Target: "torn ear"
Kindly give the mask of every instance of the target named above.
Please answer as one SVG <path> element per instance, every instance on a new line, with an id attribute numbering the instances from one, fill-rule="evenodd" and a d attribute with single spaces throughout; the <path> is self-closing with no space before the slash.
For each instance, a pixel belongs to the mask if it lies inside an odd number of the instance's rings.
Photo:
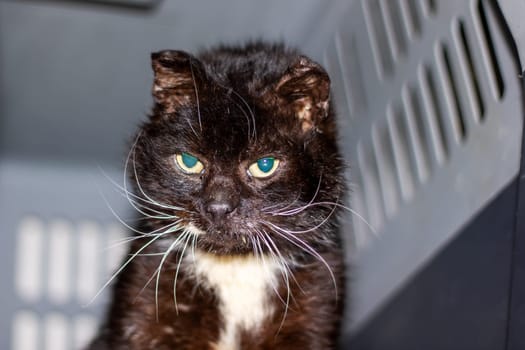
<path id="1" fill-rule="evenodd" d="M 203 71 L 200 62 L 190 54 L 182 51 L 165 50 L 151 54 L 152 66 L 154 74 L 153 96 L 156 102 L 165 112 L 172 113 L 179 107 L 194 102 L 198 93 L 198 84 Z"/>
<path id="2" fill-rule="evenodd" d="M 293 109 L 295 115 L 301 123 L 302 130 L 305 132 L 312 129 L 316 130 L 318 125 L 328 114 L 330 89 L 330 80 L 328 75 L 324 69 L 318 64 L 303 56 L 301 56 L 286 72 L 277 84 L 275 90 L 281 102 L 286 104 Z"/>

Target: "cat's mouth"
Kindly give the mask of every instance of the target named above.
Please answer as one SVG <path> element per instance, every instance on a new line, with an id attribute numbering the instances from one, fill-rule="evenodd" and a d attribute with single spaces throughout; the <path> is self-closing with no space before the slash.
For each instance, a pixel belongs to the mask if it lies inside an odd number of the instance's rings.
<path id="1" fill-rule="evenodd" d="M 197 242 L 197 247 L 205 251 L 221 255 L 244 254 L 253 253 L 253 244 L 247 235 L 240 234 L 232 235 L 224 235 L 208 234 L 203 236 L 199 236 Z"/>
<path id="2" fill-rule="evenodd" d="M 240 227 L 237 225 L 218 224 L 210 225 L 204 230 L 199 228 L 195 225 L 190 223 L 191 224 L 186 225 L 186 230 L 190 232 L 197 237 L 196 242 L 196 246 L 206 251 L 221 254 L 243 254 L 253 252 L 253 242 L 252 238 L 253 234 L 249 229 L 250 225 L 245 223 L 244 227 Z"/>

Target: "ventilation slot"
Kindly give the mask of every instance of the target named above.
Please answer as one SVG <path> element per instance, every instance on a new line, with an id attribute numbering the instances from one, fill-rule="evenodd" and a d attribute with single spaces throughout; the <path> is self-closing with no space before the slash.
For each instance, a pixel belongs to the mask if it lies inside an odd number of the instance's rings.
<path id="1" fill-rule="evenodd" d="M 120 265 L 127 251 L 127 244 L 126 244 L 129 240 L 126 232 L 121 225 L 115 224 L 114 225 L 110 225 L 107 231 L 108 237 L 106 253 L 106 261 L 105 272 L 103 272 L 105 276 L 113 274 Z"/>
<path id="2" fill-rule="evenodd" d="M 432 15 L 435 15 L 437 12 L 437 4 L 436 0 L 428 0 L 426 1 L 427 5 L 428 13 Z"/>
<path id="3" fill-rule="evenodd" d="M 415 90 L 410 87 L 405 87 L 402 92 L 402 96 L 405 113 L 406 126 L 410 143 L 410 149 L 412 150 L 413 162 L 415 166 L 415 172 L 420 182 L 425 183 L 429 176 L 428 153 L 428 149 L 426 143 L 424 142 L 425 138 L 424 127 L 422 117 L 421 101 Z"/>
<path id="4" fill-rule="evenodd" d="M 391 75 L 393 71 L 393 59 L 391 50 L 389 49 L 390 45 L 384 22 L 381 16 L 381 8 L 379 0 L 372 0 L 363 2 L 363 10 L 365 15 L 365 19 L 375 62 L 379 78 L 382 79 L 386 76 Z"/>
<path id="5" fill-rule="evenodd" d="M 461 43 L 459 51 L 463 54 L 463 60 L 466 65 L 466 70 L 467 78 L 466 84 L 468 87 L 472 102 L 472 108 L 474 116 L 478 121 L 483 119 L 485 112 L 485 107 L 481 92 L 479 81 L 474 65 L 472 54 L 471 44 L 469 42 L 470 38 L 466 31 L 466 29 L 463 21 L 459 21 L 459 34 Z"/>
<path id="6" fill-rule="evenodd" d="M 92 340 L 96 333 L 97 329 L 97 321 L 92 315 L 80 315 L 76 316 L 73 326 L 74 326 L 74 342 L 75 344 L 74 349 L 82 349 L 86 347 L 88 343 Z"/>
<path id="7" fill-rule="evenodd" d="M 382 199 L 380 191 L 380 185 L 377 166 L 377 163 L 373 154 L 370 149 L 365 150 L 361 142 L 357 147 L 359 168 L 361 172 L 361 178 L 363 182 L 363 192 L 368 214 L 369 224 L 376 230 L 381 230 L 384 216 L 382 208 Z"/>
<path id="8" fill-rule="evenodd" d="M 363 199 L 363 187 L 361 177 L 359 174 L 359 169 L 353 169 L 353 185 L 351 189 L 351 200 L 352 216 L 354 244 L 357 250 L 364 248 L 371 240 L 371 235 L 375 234 L 375 228 L 369 224 L 366 218 L 368 217 Z"/>
<path id="9" fill-rule="evenodd" d="M 335 39 L 330 49 L 325 52 L 323 62 L 325 67 L 330 74 L 333 87 L 332 91 L 333 95 L 331 98 L 338 107 L 338 120 L 343 128 L 348 125 L 349 120 L 355 118 L 353 114 L 350 110 L 350 102 L 346 95 L 346 86 L 347 82 L 343 80 L 343 74 L 341 70 L 341 65 L 338 60 L 335 46 L 337 41 Z"/>
<path id="10" fill-rule="evenodd" d="M 367 103 L 367 97 L 364 91 L 362 73 L 362 68 L 359 59 L 358 53 L 359 51 L 356 45 L 355 38 L 344 38 L 341 34 L 336 36 L 335 43 L 339 65 L 343 76 L 343 85 L 345 90 L 348 103 L 351 114 L 354 115 L 366 109 Z"/>
<path id="11" fill-rule="evenodd" d="M 33 217 L 29 217 L 22 220 L 18 232 L 18 238 L 16 251 L 15 272 L 15 284 L 17 293 L 22 300 L 27 303 L 34 303 L 42 297 L 43 269 L 44 260 L 43 253 L 45 249 L 44 232 L 44 226 L 41 220 Z"/>
<path id="12" fill-rule="evenodd" d="M 399 59 L 399 56 L 406 54 L 407 50 L 407 38 L 403 26 L 399 4 L 397 1 L 383 0 L 381 4 L 382 12 L 386 28 L 392 54 L 395 59 Z"/>
<path id="13" fill-rule="evenodd" d="M 39 321 L 36 313 L 29 311 L 19 311 L 15 316 L 13 321 L 12 336 L 12 343 L 11 345 L 13 350 L 39 350 L 40 338 Z"/>
<path id="14" fill-rule="evenodd" d="M 71 332 L 69 328 L 69 323 L 63 315 L 58 313 L 50 313 L 45 317 L 44 324 L 44 343 L 46 344 L 45 349 L 62 350 L 67 350 L 70 348 L 69 343 L 70 339 L 69 337 Z"/>
<path id="15" fill-rule="evenodd" d="M 425 65 L 426 66 L 420 66 L 418 71 L 419 77 L 419 83 L 421 87 L 420 91 L 421 91 L 424 107 L 424 115 L 426 116 L 428 128 L 428 132 L 431 136 L 430 140 L 432 145 L 433 154 L 435 159 L 438 164 L 442 164 L 448 157 L 448 150 L 445 138 L 443 122 L 443 116 L 437 94 L 433 73 L 429 67 Z"/>
<path id="16" fill-rule="evenodd" d="M 411 165 L 410 151 L 410 147 L 408 143 L 409 135 L 406 126 L 404 115 L 402 109 L 397 104 L 394 107 L 390 106 L 387 111 L 387 121 L 392 143 L 392 147 L 396 168 L 397 178 L 401 194 L 403 200 L 408 201 L 413 197 L 415 191 L 414 178 L 414 173 L 412 169 L 415 169 L 415 165 Z"/>
<path id="17" fill-rule="evenodd" d="M 477 6 L 477 10 L 481 23 L 483 34 L 484 40 L 486 43 L 486 49 L 488 49 L 489 63 L 490 67 L 489 70 L 491 73 L 491 84 L 495 92 L 495 96 L 498 100 L 502 98 L 504 93 L 505 88 L 503 78 L 500 70 L 499 65 L 496 54 L 493 40 L 490 32 L 489 25 L 487 19 L 487 15 L 483 1 L 478 1 Z"/>
<path id="18" fill-rule="evenodd" d="M 70 279 L 72 275 L 70 268 L 73 261 L 73 255 L 71 254 L 73 229 L 69 224 L 61 220 L 52 221 L 48 228 L 49 245 L 48 252 L 48 269 L 47 273 L 48 291 L 48 299 L 55 304 L 64 304 L 70 299 L 71 287 Z"/>
<path id="19" fill-rule="evenodd" d="M 439 50 L 441 55 L 440 59 L 444 65 L 445 72 L 442 72 L 442 80 L 443 88 L 449 92 L 446 96 L 452 99 L 449 103 L 451 108 L 450 114 L 457 140 L 462 141 L 465 139 L 466 133 L 463 108 L 462 107 L 458 90 L 456 77 L 453 71 L 447 46 L 442 43 Z"/>
<path id="20" fill-rule="evenodd" d="M 421 0 L 406 0 L 407 10 L 412 30 L 415 35 L 420 35 L 422 30 L 422 20 L 420 16 L 419 5 L 419 1 Z"/>
<path id="21" fill-rule="evenodd" d="M 99 239 L 103 233 L 95 222 L 83 222 L 78 226 L 77 243 L 78 261 L 76 275 L 76 282 L 77 298 L 82 305 L 88 304 L 96 293 L 99 285 L 99 278 L 100 274 L 106 272 L 101 269 L 99 256 L 101 249 Z"/>
<path id="22" fill-rule="evenodd" d="M 372 140 L 377 167 L 379 171 L 379 178 L 381 185 L 381 191 L 383 199 L 384 210 L 388 218 L 392 217 L 396 214 L 398 207 L 398 198 L 395 174 L 394 156 L 392 152 L 392 144 L 390 136 L 387 129 L 380 127 L 376 124 L 372 130 Z"/>

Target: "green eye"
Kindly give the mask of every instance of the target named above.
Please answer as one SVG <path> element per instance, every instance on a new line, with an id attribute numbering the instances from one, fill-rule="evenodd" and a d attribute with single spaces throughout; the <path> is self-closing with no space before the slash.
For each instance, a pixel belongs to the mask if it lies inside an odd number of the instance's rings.
<path id="1" fill-rule="evenodd" d="M 277 169 L 279 165 L 280 161 L 272 157 L 264 157 L 251 164 L 248 169 L 249 174 L 257 178 L 264 178 L 268 177 L 274 173 Z"/>
<path id="2" fill-rule="evenodd" d="M 184 172 L 188 174 L 197 174 L 201 173 L 204 168 L 203 164 L 194 156 L 184 152 L 176 155 L 176 162 L 179 168 Z"/>

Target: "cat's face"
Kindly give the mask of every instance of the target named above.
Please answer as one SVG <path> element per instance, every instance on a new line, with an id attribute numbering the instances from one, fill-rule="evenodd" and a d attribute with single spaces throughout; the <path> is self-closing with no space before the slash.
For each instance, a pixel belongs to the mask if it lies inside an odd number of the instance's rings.
<path id="1" fill-rule="evenodd" d="M 342 201 L 343 185 L 341 160 L 335 143 L 334 121 L 328 105 L 328 77 L 320 67 L 307 59 L 288 53 L 287 60 L 266 69 L 259 61 L 269 57 L 231 57 L 227 60 L 205 58 L 200 60 L 181 52 L 165 51 L 152 56 L 155 75 L 154 95 L 156 104 L 151 120 L 142 127 L 132 153 L 132 178 L 136 183 L 136 194 L 149 200 L 150 229 L 164 231 L 163 227 L 177 220 L 177 230 L 167 233 L 164 238 L 189 242 L 199 248 L 219 254 L 235 254 L 275 251 L 289 255 L 300 248 L 333 242 L 333 215 Z"/>

